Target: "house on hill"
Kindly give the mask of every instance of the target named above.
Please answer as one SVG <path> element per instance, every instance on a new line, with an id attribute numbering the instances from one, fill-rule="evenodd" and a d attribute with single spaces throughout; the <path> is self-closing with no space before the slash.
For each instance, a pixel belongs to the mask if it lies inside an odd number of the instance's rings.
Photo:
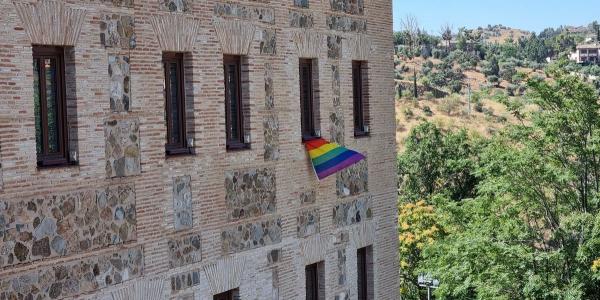
<path id="1" fill-rule="evenodd" d="M 590 43 L 588 44 L 582 44 L 577 46 L 575 52 L 571 54 L 570 59 L 575 61 L 578 63 L 589 63 L 600 64 L 600 43 Z"/>

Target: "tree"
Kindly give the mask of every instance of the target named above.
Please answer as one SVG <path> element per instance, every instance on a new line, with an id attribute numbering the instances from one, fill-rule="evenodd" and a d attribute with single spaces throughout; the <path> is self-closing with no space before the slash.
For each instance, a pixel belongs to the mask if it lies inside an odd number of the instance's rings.
<path id="1" fill-rule="evenodd" d="M 414 15 L 406 15 L 401 21 L 401 29 L 404 34 L 408 48 L 408 57 L 411 61 L 416 51 L 417 46 L 419 46 L 420 30 L 418 21 Z M 413 86 L 414 84 L 413 92 L 414 99 L 418 98 L 417 80 L 416 71 L 416 64 L 413 64 Z"/>
<path id="2" fill-rule="evenodd" d="M 600 249 L 600 114 L 599 96 L 593 87 L 564 70 L 565 61 L 546 69 L 552 81 L 529 79 L 529 98 L 540 109 L 528 112 L 527 122 L 508 126 L 479 147 L 471 148 L 473 158 L 469 170 L 475 178 L 474 196 L 451 201 L 438 183 L 428 197 L 438 213 L 437 225 L 445 231 L 432 242 L 422 248 L 416 273 L 428 273 L 440 280 L 440 288 L 435 291 L 438 299 L 600 299 L 599 287 Z M 443 165 L 447 158 L 443 155 L 421 155 L 434 158 L 437 165 Z M 435 171 L 435 182 L 446 182 L 448 178 Z"/>
<path id="3" fill-rule="evenodd" d="M 498 61 L 496 57 L 495 56 L 491 56 L 487 62 L 487 63 L 483 65 L 482 70 L 483 74 L 487 76 L 493 76 L 491 75 L 497 76 L 499 75 L 500 69 Z"/>
<path id="4" fill-rule="evenodd" d="M 440 34 L 443 40 L 446 41 L 447 48 L 450 49 L 451 45 L 451 41 L 453 37 L 452 31 L 452 27 L 448 24 L 447 23 L 441 27 Z"/>

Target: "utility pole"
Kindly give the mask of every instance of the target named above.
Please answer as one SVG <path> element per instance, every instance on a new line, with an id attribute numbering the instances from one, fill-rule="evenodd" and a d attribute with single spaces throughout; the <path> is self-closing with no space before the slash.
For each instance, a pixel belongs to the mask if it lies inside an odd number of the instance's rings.
<path id="1" fill-rule="evenodd" d="M 423 275 L 423 274 L 418 276 L 418 281 L 417 281 L 419 286 L 427 288 L 427 300 L 431 300 L 431 290 L 433 289 L 437 289 L 439 286 L 439 280 L 430 277 L 430 275 Z"/>
<path id="2" fill-rule="evenodd" d="M 470 79 L 467 79 L 468 83 L 468 113 L 470 117 L 471 114 L 471 88 Z"/>

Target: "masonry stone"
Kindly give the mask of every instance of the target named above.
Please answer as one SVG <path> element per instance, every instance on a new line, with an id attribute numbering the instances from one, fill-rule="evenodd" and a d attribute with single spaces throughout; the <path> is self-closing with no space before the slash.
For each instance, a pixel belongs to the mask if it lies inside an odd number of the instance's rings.
<path id="1" fill-rule="evenodd" d="M 222 249 L 224 253 L 234 253 L 241 252 L 266 246 L 280 243 L 282 239 L 282 220 L 279 218 L 265 221 L 261 221 L 253 223 L 247 223 L 242 225 L 234 226 L 222 232 L 221 236 L 222 242 Z"/>
<path id="2" fill-rule="evenodd" d="M 303 8 L 308 8 L 309 6 L 309 0 L 294 0 L 294 6 L 300 7 Z"/>
<path id="3" fill-rule="evenodd" d="M 111 120 L 105 122 L 105 144 L 106 166 L 106 173 L 108 178 L 119 177 L 123 177 L 137 175 L 141 172 L 139 136 L 139 122 L 136 120 Z"/>
<path id="4" fill-rule="evenodd" d="M 136 234 L 135 193 L 132 186 L 113 186 L 93 191 L 80 191 L 29 199 L 23 199 L 16 202 L 0 200 L 0 219 L 5 220 L 0 228 L 0 267 L 39 260 L 43 258 L 62 256 L 83 252 L 87 250 L 98 249 L 135 240 Z M 117 211 L 122 211 L 122 217 L 118 216 Z"/>
<path id="5" fill-rule="evenodd" d="M 337 281 L 338 285 L 343 286 L 346 284 L 347 276 L 346 271 L 347 273 L 346 266 L 346 249 L 338 249 L 337 252 Z"/>
<path id="6" fill-rule="evenodd" d="M 319 225 L 320 219 L 319 211 L 316 207 L 312 209 L 301 210 L 296 219 L 297 221 L 297 234 L 299 238 L 303 238 L 319 233 L 320 229 L 320 223 Z"/>
<path id="7" fill-rule="evenodd" d="M 314 24 L 313 14 L 292 10 L 289 13 L 288 17 L 289 21 L 289 27 L 304 28 L 312 28 Z"/>
<path id="8" fill-rule="evenodd" d="M 358 32 L 363 33 L 367 31 L 367 21 L 364 19 L 350 18 L 352 17 L 333 15 L 328 15 L 326 18 L 326 22 L 329 29 L 338 31 L 347 32 Z"/>
<path id="9" fill-rule="evenodd" d="M 300 205 L 308 205 L 315 204 L 316 202 L 316 191 L 314 190 L 308 190 L 306 191 L 302 191 L 300 194 Z"/>
<path id="10" fill-rule="evenodd" d="M 163 8 L 171 12 L 187 12 L 191 9 L 192 1 L 194 0 L 158 0 L 160 1 Z"/>
<path id="11" fill-rule="evenodd" d="M 129 111 L 130 103 L 130 69 L 129 56 L 123 55 L 108 55 L 108 72 L 110 80 L 110 107 L 113 112 L 120 112 Z"/>
<path id="12" fill-rule="evenodd" d="M 202 258 L 201 245 L 201 238 L 199 234 L 192 234 L 177 238 L 173 238 L 168 240 L 169 262 L 170 268 L 176 268 L 195 263 L 200 262 Z"/>
<path id="13" fill-rule="evenodd" d="M 191 271 L 177 274 L 170 277 L 170 281 L 171 291 L 172 294 L 176 294 L 179 292 L 200 284 L 200 275 L 202 271 L 197 269 Z"/>
<path id="14" fill-rule="evenodd" d="M 336 226 L 340 227 L 347 226 L 359 223 L 372 218 L 372 205 L 371 196 L 367 196 L 365 197 L 359 198 L 352 201 L 338 204 L 333 208 L 333 222 Z"/>
<path id="15" fill-rule="evenodd" d="M 328 58 L 331 59 L 337 60 L 341 57 L 342 45 L 342 40 L 341 36 L 332 35 L 328 35 L 327 38 L 328 54 Z"/>
<path id="16" fill-rule="evenodd" d="M 237 220 L 260 216 L 272 213 L 276 211 L 276 187 L 275 170 L 268 168 L 262 168 L 260 169 L 238 170 L 226 172 L 225 177 L 226 203 L 228 210 L 228 216 L 229 220 Z"/>
<path id="17" fill-rule="evenodd" d="M 218 2 L 220 3 L 215 4 L 214 11 L 214 16 L 227 17 L 232 17 L 271 24 L 275 23 L 275 17 L 274 10 L 270 8 L 259 7 L 249 6 L 244 5 L 235 3 L 222 3 Z"/>
<path id="18" fill-rule="evenodd" d="M 329 0 L 331 10 L 345 13 L 349 14 L 362 15 L 364 12 L 364 0 Z"/>
<path id="19" fill-rule="evenodd" d="M 103 46 L 113 48 L 132 49 L 136 47 L 136 38 L 134 16 L 113 14 L 111 15 L 104 15 L 100 25 L 100 41 Z"/>
<path id="20" fill-rule="evenodd" d="M 368 165 L 366 159 L 355 164 L 350 167 L 343 170 L 337 173 L 337 181 L 336 179 L 337 193 L 338 197 L 345 197 L 359 195 L 369 191 L 368 186 Z"/>
<path id="21" fill-rule="evenodd" d="M 174 220 L 174 224 L 175 230 L 179 230 L 188 229 L 193 227 L 193 212 L 192 203 L 191 180 L 191 176 L 182 176 L 173 178 L 173 200 Z"/>
<path id="22" fill-rule="evenodd" d="M 261 33 L 260 49 L 260 53 L 263 54 L 270 55 L 274 55 L 276 52 L 276 32 L 273 30 L 268 29 L 264 29 Z"/>
<path id="23" fill-rule="evenodd" d="M 142 275 L 143 262 L 141 248 L 133 248 L 107 254 L 100 255 L 74 261 L 52 265 L 36 269 L 11 277 L 0 278 L 0 299 L 60 299 L 75 296 L 82 293 L 88 293 L 134 279 Z"/>

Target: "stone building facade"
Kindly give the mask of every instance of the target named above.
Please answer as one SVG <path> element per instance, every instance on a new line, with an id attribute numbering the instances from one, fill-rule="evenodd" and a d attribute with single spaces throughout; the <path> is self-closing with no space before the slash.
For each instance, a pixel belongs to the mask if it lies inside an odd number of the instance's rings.
<path id="1" fill-rule="evenodd" d="M 0 299 L 213 299 L 214 295 L 235 289 L 241 299 L 305 299 L 305 265 L 322 262 L 325 299 L 357 299 L 357 249 L 370 246 L 373 283 L 371 299 L 399 299 L 396 228 L 395 125 L 392 72 L 392 9 L 390 0 L 264 0 L 242 1 L 198 0 L 0 0 L 0 225 Z M 32 59 L 32 45 L 52 45 L 64 48 L 68 144 L 70 165 L 40 167 L 36 162 L 36 129 Z M 317 63 L 319 126 L 323 136 L 365 154 L 368 159 L 322 181 L 316 179 L 300 137 L 299 58 L 312 58 Z M 166 139 L 163 52 L 184 53 L 186 136 L 190 150 L 188 155 L 166 156 Z M 229 152 L 225 145 L 223 54 L 244 55 L 245 94 L 248 98 L 248 149 Z M 369 136 L 355 138 L 352 126 L 352 60 L 368 61 Z"/>

